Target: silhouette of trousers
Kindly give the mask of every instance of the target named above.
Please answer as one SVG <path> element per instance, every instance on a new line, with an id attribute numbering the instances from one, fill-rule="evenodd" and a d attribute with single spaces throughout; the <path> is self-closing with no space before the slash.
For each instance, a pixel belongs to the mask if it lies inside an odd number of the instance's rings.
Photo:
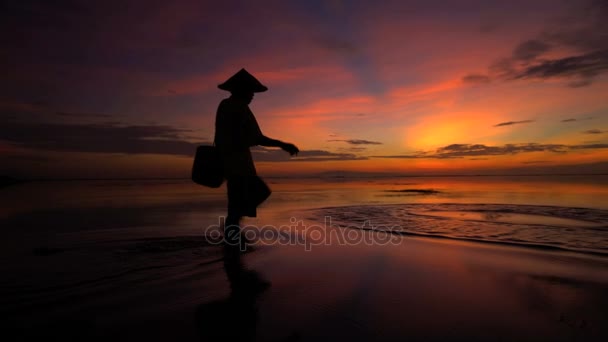
<path id="1" fill-rule="evenodd" d="M 228 203 L 228 217 L 232 219 L 237 219 L 244 216 L 253 217 L 257 217 L 257 206 L 266 200 L 270 195 L 271 191 L 263 180 L 255 174 L 250 176 L 233 176 L 227 179 Z"/>

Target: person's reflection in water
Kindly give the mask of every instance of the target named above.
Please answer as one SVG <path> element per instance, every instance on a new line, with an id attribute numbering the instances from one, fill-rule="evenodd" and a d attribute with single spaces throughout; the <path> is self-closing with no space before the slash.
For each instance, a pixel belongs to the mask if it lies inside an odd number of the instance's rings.
<path id="1" fill-rule="evenodd" d="M 203 341 L 254 341 L 256 337 L 256 327 L 258 316 L 257 298 L 270 287 L 270 283 L 261 278 L 257 272 L 245 268 L 241 259 L 241 252 L 239 246 L 224 245 L 224 267 L 230 286 L 230 294 L 228 298 L 200 305 L 197 310 L 196 317 L 197 323 L 200 330 L 200 335 Z"/>

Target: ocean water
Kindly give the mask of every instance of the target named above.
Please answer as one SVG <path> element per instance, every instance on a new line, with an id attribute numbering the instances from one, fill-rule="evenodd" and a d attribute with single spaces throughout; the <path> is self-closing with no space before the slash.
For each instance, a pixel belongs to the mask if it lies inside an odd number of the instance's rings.
<path id="1" fill-rule="evenodd" d="M 397 205 L 377 205 L 334 207 L 318 209 L 313 211 L 319 222 L 329 216 L 333 225 L 355 229 L 373 230 L 398 235 L 408 235 L 446 238 L 480 242 L 508 244 L 520 246 L 592 253 L 608 256 L 608 210 L 554 206 L 510 204 L 399 204 Z"/>
<path id="2" fill-rule="evenodd" d="M 427 236 L 560 249 L 601 254 L 608 254 L 608 176 L 529 176 L 525 177 L 413 177 L 391 178 L 266 178 L 274 194 L 258 209 L 258 218 L 245 220 L 245 225 L 262 226 L 277 226 L 300 220 L 320 223 L 331 217 L 332 223 L 348 229 L 374 229 L 388 231 L 394 234 Z M 0 221 L 4 230 L 3 248 L 7 252 L 45 251 L 74 243 L 116 241 L 131 239 L 205 235 L 210 226 L 219 226 L 226 207 L 225 188 L 213 189 L 201 187 L 187 180 L 102 180 L 96 181 L 33 182 L 5 188 L 0 191 Z"/>

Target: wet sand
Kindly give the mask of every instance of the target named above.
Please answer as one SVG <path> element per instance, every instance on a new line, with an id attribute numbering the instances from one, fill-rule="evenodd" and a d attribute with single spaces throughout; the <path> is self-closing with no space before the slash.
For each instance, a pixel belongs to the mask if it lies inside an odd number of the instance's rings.
<path id="1" fill-rule="evenodd" d="M 239 256 L 238 263 L 219 246 L 210 246 L 200 235 L 168 238 L 128 240 L 91 245 L 85 243 L 64 249 L 39 250 L 20 262 L 28 268 L 13 269 L 3 281 L 5 289 L 1 304 L 6 326 L 27 338 L 60 338 L 112 340 L 208 340 L 238 331 L 241 338 L 269 341 L 296 340 L 305 341 L 328 340 L 549 340 L 554 341 L 605 340 L 608 336 L 608 259 L 586 255 L 423 238 L 399 237 L 397 242 L 384 245 L 317 245 L 307 252 L 303 245 L 255 245 L 253 250 Z M 245 286 L 245 294 L 234 290 L 234 286 Z"/>

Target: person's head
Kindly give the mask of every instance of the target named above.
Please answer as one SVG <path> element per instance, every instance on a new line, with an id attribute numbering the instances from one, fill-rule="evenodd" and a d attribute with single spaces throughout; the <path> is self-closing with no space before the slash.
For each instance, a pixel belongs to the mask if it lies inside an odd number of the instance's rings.
<path id="1" fill-rule="evenodd" d="M 239 89 L 231 91 L 231 97 L 235 98 L 242 101 L 247 104 L 250 104 L 252 100 L 254 97 L 254 92 L 250 90 L 237 90 Z"/>
<path id="2" fill-rule="evenodd" d="M 249 73 L 244 69 L 241 70 L 231 77 L 226 81 L 217 87 L 223 90 L 230 91 L 232 95 L 232 97 L 236 98 L 241 99 L 247 103 L 250 103 L 253 98 L 254 92 L 263 92 L 268 90 L 268 88 L 258 81 L 254 76 Z"/>

